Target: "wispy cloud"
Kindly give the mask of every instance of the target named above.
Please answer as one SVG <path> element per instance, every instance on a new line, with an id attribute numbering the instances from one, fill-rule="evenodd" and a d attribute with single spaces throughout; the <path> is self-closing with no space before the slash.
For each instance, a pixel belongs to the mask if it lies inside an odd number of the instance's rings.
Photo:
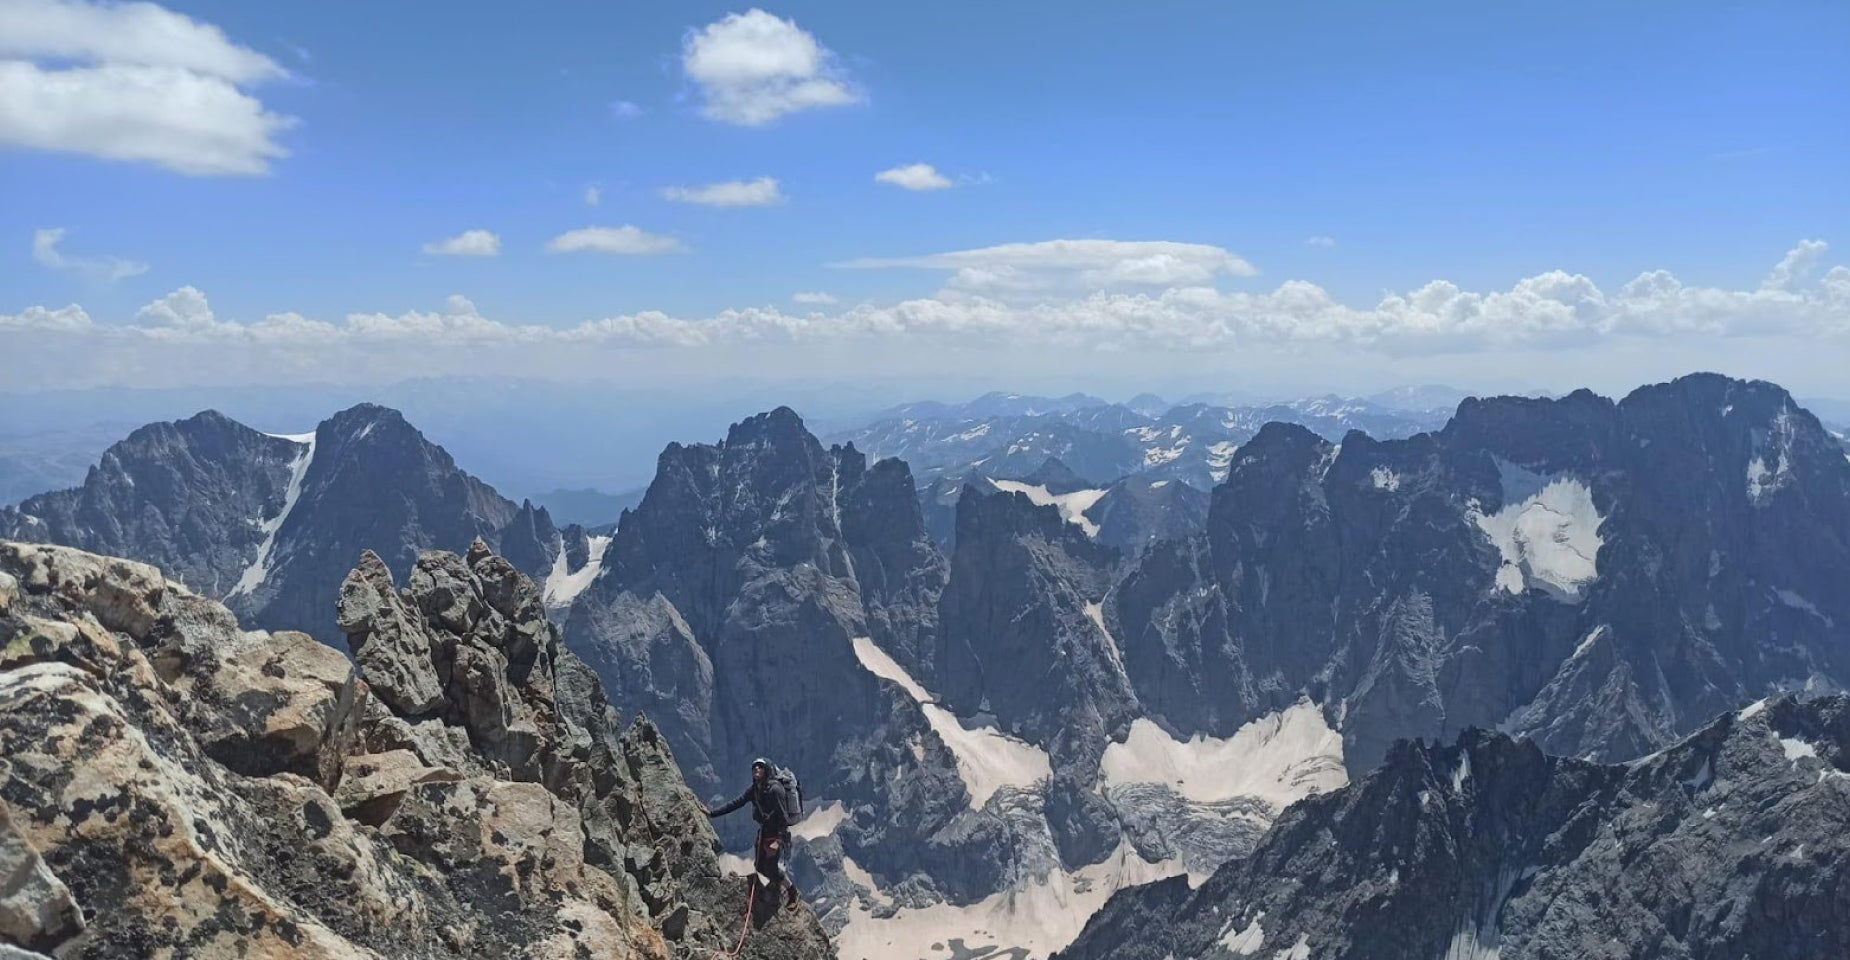
<path id="1" fill-rule="evenodd" d="M 686 247 L 676 238 L 648 233 L 634 226 L 625 225 L 618 227 L 587 227 L 562 234 L 550 240 L 546 248 L 553 253 L 592 252 L 619 255 L 649 255 L 684 252 Z"/>
<path id="2" fill-rule="evenodd" d="M 422 249 L 425 254 L 447 256 L 492 257 L 500 254 L 500 239 L 495 233 L 482 229 L 473 229 L 449 238 L 425 244 Z"/>
<path id="3" fill-rule="evenodd" d="M 612 117 L 619 120 L 625 120 L 634 119 L 643 115 L 645 111 L 642 107 L 632 101 L 624 100 L 615 100 L 608 106 Z"/>
<path id="4" fill-rule="evenodd" d="M 916 163 L 883 170 L 874 175 L 875 181 L 900 187 L 912 191 L 930 191 L 948 189 L 953 186 L 953 182 L 941 174 L 930 164 Z"/>
<path id="5" fill-rule="evenodd" d="M 600 206 L 603 194 L 601 186 L 593 184 L 586 187 L 583 193 L 583 200 L 586 205 L 594 207 Z"/>
<path id="6" fill-rule="evenodd" d="M 1326 249 L 1337 247 L 1337 240 L 1333 237 L 1326 235 L 1314 235 L 1309 237 L 1305 241 L 1306 245 L 1317 248 Z"/>
<path id="7" fill-rule="evenodd" d="M 1165 241 L 1122 241 L 1091 239 L 1064 239 L 1027 243 L 1019 243 L 910 257 L 858 259 L 830 265 L 853 269 L 913 268 L 949 271 L 948 290 L 993 296 L 1037 296 L 1051 292 L 1132 287 L 1196 286 L 1209 283 L 1219 276 L 1251 276 L 1257 272 L 1245 259 L 1217 246 Z"/>
<path id="8" fill-rule="evenodd" d="M 793 302 L 800 304 L 813 305 L 830 305 L 838 302 L 837 297 L 825 292 L 797 292 L 792 297 Z"/>
<path id="9" fill-rule="evenodd" d="M 730 181 L 698 187 L 668 187 L 661 191 L 663 198 L 677 202 L 722 207 L 766 206 L 781 204 L 785 200 L 777 180 L 770 177 L 761 177 L 751 181 Z"/>
<path id="10" fill-rule="evenodd" d="M 73 272 L 96 281 L 111 283 L 146 273 L 150 267 L 146 263 L 114 257 L 78 257 L 67 255 L 60 250 L 60 245 L 67 233 L 65 228 L 53 228 L 35 230 L 32 247 L 32 255 L 35 262 L 53 269 Z"/>

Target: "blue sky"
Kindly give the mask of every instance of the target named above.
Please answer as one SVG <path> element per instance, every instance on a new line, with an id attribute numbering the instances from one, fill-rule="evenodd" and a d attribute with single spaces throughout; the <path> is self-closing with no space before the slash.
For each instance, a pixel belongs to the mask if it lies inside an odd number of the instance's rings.
<path id="1" fill-rule="evenodd" d="M 1850 6 L 1842 3 L 782 3 L 762 9 L 710 3 L 168 3 L 163 14 L 205 35 L 138 32 L 137 10 L 67 0 L 0 0 L 0 14 L 36 28 L 0 42 L 0 60 L 31 67 L 0 73 L 0 94 L 68 69 L 177 62 L 281 118 L 251 154 L 211 160 L 262 170 L 184 172 L 185 156 L 121 160 L 116 127 L 47 133 L 25 106 L 0 109 L 0 313 L 18 358 L 87 355 L 70 337 L 120 334 L 144 306 L 189 286 L 210 300 L 209 314 L 167 311 L 161 349 L 109 348 L 207 369 L 230 335 L 251 355 L 225 377 L 250 377 L 272 354 L 245 330 L 197 335 L 188 354 L 177 316 L 245 326 L 279 313 L 340 327 L 349 315 L 426 313 L 561 328 L 653 310 L 690 325 L 742 307 L 800 316 L 923 301 L 964 312 L 890 353 L 937 358 L 1032 349 L 1042 330 L 1080 353 L 1183 354 L 1206 375 L 1201 346 L 1249 361 L 1275 354 L 1313 380 L 1322 361 L 1292 341 L 1331 345 L 1356 367 L 1383 356 L 1438 377 L 1508 351 L 1543 351 L 1544 381 L 1573 375 L 1588 350 L 1619 357 L 1661 335 L 1715 334 L 1715 361 L 1765 355 L 1754 369 L 1780 375 L 1781 336 L 1797 341 L 1850 328 L 1828 268 L 1844 260 L 1826 248 L 1805 253 L 1791 303 L 1708 297 L 1640 319 L 1637 304 L 1587 307 L 1546 292 L 1587 328 L 1564 338 L 1555 319 L 1509 336 L 1504 314 L 1427 337 L 1457 306 L 1388 329 L 1287 303 L 1201 305 L 1181 296 L 1188 317 L 1144 320 L 1141 299 L 1197 288 L 1265 297 L 1296 281 L 1357 312 L 1441 280 L 1467 295 L 1493 296 L 1555 269 L 1590 279 L 1606 298 L 1648 270 L 1715 294 L 1751 294 L 1801 240 L 1850 243 Z M 818 68 L 793 80 L 821 84 L 820 104 L 759 122 L 725 114 L 719 73 L 788 54 L 791 41 L 818 45 Z M 632 227 L 678 251 L 647 255 L 549 252 L 555 237 L 595 227 Z M 292 339 L 291 366 L 304 378 L 349 372 L 345 329 Z M 779 203 L 716 207 L 672 200 L 663 191 L 772 179 Z M 1189 249 L 1027 250 L 944 261 L 921 257 L 1059 241 L 1175 242 Z M 924 162 L 951 186 L 915 191 L 875 180 L 878 171 Z M 442 256 L 424 249 L 470 230 L 494 234 L 497 256 Z M 1103 278 L 1174 255 L 1187 269 L 1147 284 Z M 78 303 L 89 325 L 82 333 L 17 319 Z M 74 384 L 131 376 L 134 362 L 72 374 Z M 95 17 L 77 41 L 44 24 L 75 14 Z M 702 74 L 691 52 L 710 37 L 719 74 Z M 885 315 L 855 327 L 862 347 L 894 325 Z M 134 124 L 187 126 L 204 111 L 153 119 L 142 109 Z M 1095 296 L 1119 297 L 1107 321 L 1082 316 Z M 632 358 L 627 341 L 596 343 L 613 364 Z M 1786 376 L 1827 380 L 1816 357 Z M 793 303 L 797 292 L 828 292 L 836 304 Z M 870 270 L 839 266 L 868 259 L 914 263 Z M 744 13 L 770 34 L 731 30 Z M 810 338 L 791 358 L 829 355 Z M 97 106 L 106 121 L 136 107 Z"/>

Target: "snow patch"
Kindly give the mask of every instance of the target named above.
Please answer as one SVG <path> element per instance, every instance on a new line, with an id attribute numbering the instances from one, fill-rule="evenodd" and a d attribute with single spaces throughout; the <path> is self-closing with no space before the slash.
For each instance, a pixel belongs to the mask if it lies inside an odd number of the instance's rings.
<path id="1" fill-rule="evenodd" d="M 1580 659 L 1588 653 L 1592 648 L 1606 633 L 1608 629 L 1606 625 L 1600 625 L 1588 633 L 1586 637 L 1579 643 L 1569 659 L 1571 661 Z"/>
<path id="2" fill-rule="evenodd" d="M 1211 477 L 1216 483 L 1224 482 L 1229 473 L 1231 461 L 1238 447 L 1236 443 L 1229 441 L 1221 441 L 1207 447 L 1207 463 Z"/>
<path id="3" fill-rule="evenodd" d="M 1122 843 L 1105 861 L 1071 872 L 1056 870 L 1016 888 L 995 893 L 975 903 L 961 906 L 939 903 L 920 908 L 901 908 L 881 917 L 859 897 L 849 910 L 847 923 L 834 942 L 842 960 L 884 960 L 925 955 L 927 946 L 956 940 L 997 946 L 996 956 L 1009 956 L 1011 949 L 1025 951 L 1026 957 L 1038 960 L 1071 944 L 1094 913 L 1118 890 L 1183 874 L 1180 860 L 1146 861 L 1127 843 Z"/>
<path id="4" fill-rule="evenodd" d="M 1221 946 L 1237 956 L 1251 956 L 1264 946 L 1264 933 L 1261 921 L 1265 915 L 1264 911 L 1260 911 L 1247 926 L 1236 930 L 1234 922 L 1229 922 L 1220 940 Z"/>
<path id="5" fill-rule="evenodd" d="M 311 464 L 316 445 L 316 433 L 295 435 L 270 435 L 299 444 L 302 448 L 291 465 L 291 473 L 285 494 L 285 502 L 276 516 L 263 522 L 261 526 L 265 536 L 252 563 L 245 569 L 227 597 L 251 593 L 263 584 L 269 572 L 270 561 L 277 533 L 294 508 L 300 496 L 303 480 Z"/>
<path id="6" fill-rule="evenodd" d="M 1817 754 L 1813 744 L 1798 738 L 1786 737 L 1780 739 L 1781 746 L 1787 759 L 1795 764 L 1801 759 L 1807 757 L 1816 758 Z"/>
<path id="7" fill-rule="evenodd" d="M 1310 960 L 1311 955 L 1309 947 L 1307 934 L 1301 934 L 1291 947 L 1274 953 L 1273 960 Z"/>
<path id="8" fill-rule="evenodd" d="M 567 551 L 562 543 L 543 586 L 543 596 L 545 604 L 552 607 L 562 607 L 570 605 L 577 596 L 596 579 L 600 572 L 605 552 L 614 537 L 608 536 L 590 536 L 588 540 L 587 563 L 577 571 L 569 571 Z"/>
<path id="9" fill-rule="evenodd" d="M 1320 708 L 1307 701 L 1250 722 L 1224 740 L 1198 734 L 1186 741 L 1177 741 L 1155 723 L 1143 717 L 1133 721 L 1126 741 L 1107 745 L 1099 768 L 1105 785 L 1152 783 L 1168 785 L 1185 799 L 1203 804 L 1248 796 L 1266 801 L 1277 812 L 1308 795 L 1334 790 L 1347 784 L 1340 735 L 1329 727 Z"/>
<path id="10" fill-rule="evenodd" d="M 1172 481 L 1166 480 L 1160 480 L 1151 483 L 1149 488 L 1153 490 L 1162 488 L 1168 485 Z"/>
<path id="11" fill-rule="evenodd" d="M 920 706 L 929 725 L 955 756 L 959 773 L 969 793 L 972 809 L 981 810 L 997 791 L 1005 786 L 1026 789 L 1052 776 L 1050 760 L 1044 750 L 989 728 L 970 729 L 933 699 L 902 667 L 868 637 L 855 637 L 852 642 L 857 657 L 864 668 L 875 675 L 899 685 Z"/>
<path id="12" fill-rule="evenodd" d="M 808 813 L 801 822 L 791 827 L 792 836 L 803 840 L 814 841 L 830 835 L 847 819 L 847 811 L 840 801 L 827 804 Z"/>
<path id="13" fill-rule="evenodd" d="M 1106 650 L 1116 668 L 1121 675 L 1126 673 L 1120 648 L 1117 642 L 1106 626 L 1103 615 L 1101 602 L 1090 602 L 1084 605 L 1084 613 L 1097 627 L 1106 640 Z"/>
<path id="14" fill-rule="evenodd" d="M 1462 751 L 1460 757 L 1458 766 L 1454 769 L 1451 779 L 1452 788 L 1454 793 L 1462 793 L 1465 784 L 1470 778 L 1470 756 L 1468 751 Z"/>
<path id="15" fill-rule="evenodd" d="M 1834 622 L 1830 617 L 1822 612 L 1812 603 L 1801 595 L 1788 589 L 1779 589 L 1775 592 L 1782 604 L 1809 614 L 1824 623 L 1826 627 L 1834 627 Z"/>
<path id="16" fill-rule="evenodd" d="M 1757 715 L 1763 711 L 1768 703 L 1768 699 L 1762 699 L 1741 710 L 1737 715 L 1737 721 L 1745 721 Z"/>
<path id="17" fill-rule="evenodd" d="M 1398 473 L 1386 467 L 1377 466 L 1371 472 L 1372 483 L 1375 489 L 1391 492 L 1397 491 L 1401 484 L 1401 478 Z"/>
<path id="18" fill-rule="evenodd" d="M 1590 489 L 1578 479 L 1563 476 L 1545 477 L 1498 459 L 1506 494 L 1503 507 L 1492 515 L 1483 514 L 1475 500 L 1467 507 L 1467 515 L 1499 551 L 1502 561 L 1496 576 L 1496 586 L 1515 595 L 1533 586 L 1564 602 L 1578 602 L 1598 575 L 1596 560 L 1602 541 L 1597 532 L 1604 521 L 1593 501 Z"/>
<path id="19" fill-rule="evenodd" d="M 1176 460 L 1186 451 L 1187 441 L 1169 447 L 1163 448 L 1152 448 L 1145 451 L 1144 462 L 1146 468 L 1158 466 Z"/>
<path id="20" fill-rule="evenodd" d="M 1081 527 L 1089 538 L 1095 538 L 1099 531 L 1098 525 L 1084 515 L 1095 503 L 1107 493 L 1106 489 L 1084 489 L 1065 494 L 1051 494 L 1044 485 L 1031 485 L 1020 481 L 1002 480 L 990 480 L 991 484 L 1000 491 L 1025 494 L 1036 506 L 1055 506 L 1063 519 Z"/>

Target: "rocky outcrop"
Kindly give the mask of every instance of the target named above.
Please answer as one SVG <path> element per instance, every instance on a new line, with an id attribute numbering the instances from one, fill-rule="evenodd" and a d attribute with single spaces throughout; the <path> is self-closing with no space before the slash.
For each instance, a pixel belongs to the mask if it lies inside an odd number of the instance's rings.
<path id="1" fill-rule="evenodd" d="M 1283 817 L 1251 857 L 1224 867 L 1196 891 L 1179 879 L 1117 896 L 1061 959 L 1161 960 L 1167 957 L 1315 956 L 1320 958 L 1489 957 L 1518 960 L 1560 957 L 1838 957 L 1850 952 L 1850 897 L 1840 873 L 1850 851 L 1850 698 L 1833 696 L 1806 703 L 1787 697 L 1723 715 L 1701 731 L 1646 759 L 1620 766 L 1546 756 L 1534 743 L 1473 731 L 1451 746 L 1412 742 L 1396 744 L 1377 771 L 1352 787 L 1304 801 Z"/>
<path id="2" fill-rule="evenodd" d="M 64 959 L 174 956 L 344 958 L 527 957 L 704 958 L 747 937 L 741 956 L 790 960 L 834 955 L 813 914 L 762 897 L 746 919 L 747 881 L 721 871 L 716 840 L 658 732 L 644 720 L 622 731 L 592 672 L 560 646 L 533 583 L 479 542 L 465 555 L 426 553 L 401 593 L 373 556 L 351 575 L 340 618 L 354 633 L 358 665 L 302 634 L 242 632 L 230 612 L 143 565 L 50 545 L 0 542 L 0 943 Z"/>

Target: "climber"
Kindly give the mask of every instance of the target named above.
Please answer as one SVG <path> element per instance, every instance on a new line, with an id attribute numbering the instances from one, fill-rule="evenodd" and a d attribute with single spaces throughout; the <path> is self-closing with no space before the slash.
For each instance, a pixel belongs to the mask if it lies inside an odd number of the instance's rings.
<path id="1" fill-rule="evenodd" d="M 701 809 L 710 818 L 717 818 L 734 812 L 749 802 L 752 806 L 753 817 L 759 826 L 755 852 L 755 871 L 774 885 L 783 887 L 787 906 L 794 907 L 799 899 L 798 887 L 784 874 L 781 858 L 790 845 L 791 835 L 790 826 L 800 815 L 800 796 L 795 795 L 795 778 L 777 769 L 768 759 L 758 758 L 752 762 L 752 783 L 740 797 L 716 810 Z"/>

